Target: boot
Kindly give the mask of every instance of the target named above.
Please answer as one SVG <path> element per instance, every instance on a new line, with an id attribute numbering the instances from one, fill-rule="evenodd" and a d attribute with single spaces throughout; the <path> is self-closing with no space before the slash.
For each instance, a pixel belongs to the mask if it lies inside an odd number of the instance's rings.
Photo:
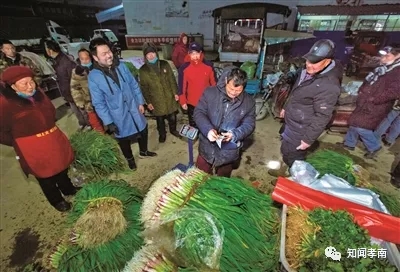
<path id="1" fill-rule="evenodd" d="M 128 165 L 131 170 L 135 171 L 137 168 L 134 158 L 135 157 L 131 157 L 133 158 L 127 159 Z"/>
<path id="2" fill-rule="evenodd" d="M 279 168 L 281 169 L 272 169 L 268 170 L 268 174 L 274 177 L 289 177 L 288 171 L 287 173 L 288 167 L 285 165 L 283 165 Z"/>

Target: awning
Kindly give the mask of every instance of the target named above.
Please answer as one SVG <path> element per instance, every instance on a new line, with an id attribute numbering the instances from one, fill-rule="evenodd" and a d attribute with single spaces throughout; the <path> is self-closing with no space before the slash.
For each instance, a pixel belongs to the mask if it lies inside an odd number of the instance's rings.
<path id="1" fill-rule="evenodd" d="M 123 4 L 121 4 L 119 5 L 106 10 L 100 12 L 95 14 L 98 23 L 100 23 L 113 19 L 117 18 L 123 15 L 124 15 L 124 11 Z"/>
<path id="2" fill-rule="evenodd" d="M 288 6 L 276 4 L 264 3 L 254 2 L 250 2 L 252 3 L 247 3 L 230 5 L 218 8 L 213 11 L 212 15 L 214 18 L 219 17 L 223 19 L 264 19 L 267 13 L 274 13 L 281 14 L 285 16 L 289 16 L 291 14 L 291 10 Z"/>
<path id="3" fill-rule="evenodd" d="M 307 33 L 300 32 L 296 32 L 284 30 L 266 29 L 264 33 L 264 39 L 266 40 L 268 45 L 282 43 L 294 41 L 298 40 L 309 39 L 315 38 L 315 36 L 311 34 Z"/>

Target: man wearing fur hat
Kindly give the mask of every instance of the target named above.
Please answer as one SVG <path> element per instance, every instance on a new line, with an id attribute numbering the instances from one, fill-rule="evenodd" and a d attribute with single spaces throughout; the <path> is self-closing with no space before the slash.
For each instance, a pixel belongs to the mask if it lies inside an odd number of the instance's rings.
<path id="1" fill-rule="evenodd" d="M 167 61 L 159 59 L 156 46 L 151 43 L 145 43 L 143 46 L 143 52 L 145 59 L 145 64 L 139 69 L 139 81 L 142 92 L 147 104 L 148 108 L 156 118 L 157 124 L 157 128 L 159 135 L 159 142 L 162 143 L 166 141 L 166 136 L 165 119 L 167 119 L 170 133 L 176 137 L 180 138 L 180 136 L 176 129 L 177 125 L 176 113 L 178 109 L 178 103 L 179 97 L 177 94 L 177 89 L 178 89 L 175 77 L 169 63 Z"/>

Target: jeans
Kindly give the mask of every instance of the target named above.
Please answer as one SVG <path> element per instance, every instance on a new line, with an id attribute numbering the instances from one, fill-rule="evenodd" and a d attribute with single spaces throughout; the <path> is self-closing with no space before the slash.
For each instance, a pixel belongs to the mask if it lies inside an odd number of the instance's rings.
<path id="1" fill-rule="evenodd" d="M 400 135 L 400 111 L 394 110 L 392 110 L 385 118 L 380 124 L 374 133 L 378 140 L 380 140 L 382 136 L 386 133 L 386 134 L 385 138 L 388 143 L 393 144 L 398 136 Z"/>
<path id="2" fill-rule="evenodd" d="M 350 126 L 345 137 L 345 139 L 344 144 L 349 147 L 355 147 L 358 141 L 358 137 L 359 139 L 360 137 L 368 152 L 374 152 L 381 148 L 380 142 L 376 137 L 374 133 L 374 131 L 362 128 Z"/>

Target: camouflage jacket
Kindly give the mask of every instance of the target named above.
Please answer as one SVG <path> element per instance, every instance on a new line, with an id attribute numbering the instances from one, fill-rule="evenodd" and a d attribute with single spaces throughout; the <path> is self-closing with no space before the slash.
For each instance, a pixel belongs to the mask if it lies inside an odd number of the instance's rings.
<path id="1" fill-rule="evenodd" d="M 84 74 L 80 75 L 76 74 L 75 68 L 74 70 L 73 68 L 72 73 L 70 86 L 71 88 L 71 95 L 76 106 L 80 108 L 84 108 L 87 112 L 94 112 L 91 100 L 91 98 L 88 86 L 88 76 L 86 72 Z"/>
<path id="2" fill-rule="evenodd" d="M 17 53 L 15 61 L 9 58 L 8 58 L 2 54 L 1 53 L 0 60 L 0 77 L 1 75 L 5 69 L 11 66 L 17 65 L 29 67 L 33 72 L 34 74 L 34 79 L 36 83 L 40 86 L 42 83 L 42 76 L 39 68 L 34 64 L 32 60 L 28 58 Z"/>

